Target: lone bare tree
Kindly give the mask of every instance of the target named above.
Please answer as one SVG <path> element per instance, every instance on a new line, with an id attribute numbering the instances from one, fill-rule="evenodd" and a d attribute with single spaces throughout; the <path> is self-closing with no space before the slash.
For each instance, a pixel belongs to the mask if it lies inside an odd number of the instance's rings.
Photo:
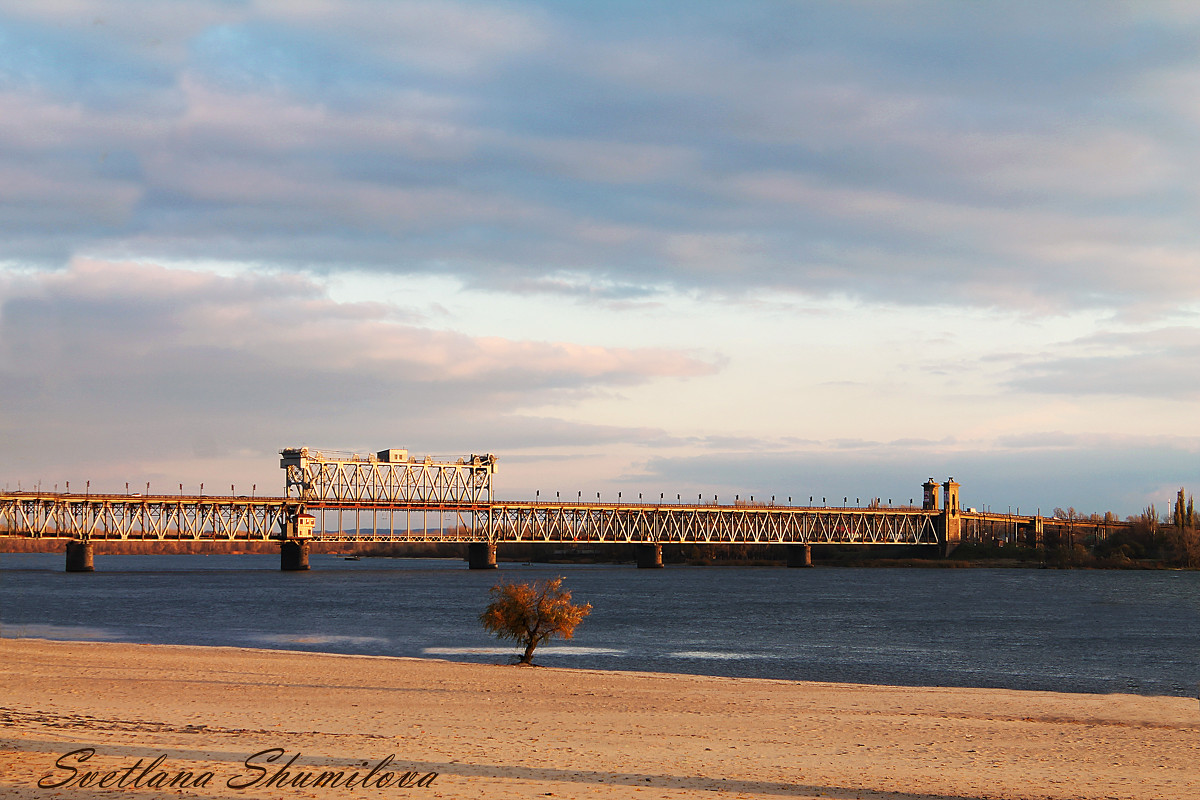
<path id="1" fill-rule="evenodd" d="M 554 637 L 572 639 L 575 628 L 592 609 L 591 604 L 577 605 L 571 603 L 571 592 L 562 589 L 563 577 L 553 579 L 534 583 L 500 584 L 491 589 L 492 600 L 480 616 L 484 628 L 501 639 L 512 639 L 525 648 L 519 664 L 531 664 L 534 650 L 541 642 Z"/>

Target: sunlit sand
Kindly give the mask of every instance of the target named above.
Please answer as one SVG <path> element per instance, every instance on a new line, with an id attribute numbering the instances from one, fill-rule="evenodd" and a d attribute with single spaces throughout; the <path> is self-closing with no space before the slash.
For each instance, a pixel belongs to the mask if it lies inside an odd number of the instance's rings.
<path id="1" fill-rule="evenodd" d="M 970 689 L 912 688 L 468 664 L 435 660 L 346 656 L 279 651 L 0 639 L 0 796 L 21 798 L 410 796 L 435 798 L 714 798 L 718 797 L 961 798 L 1200 798 L 1200 774 L 1195 765 L 1200 709 L 1196 699 Z M 157 758 L 162 781 L 188 775 L 172 790 L 131 784 Z M 322 772 L 360 781 L 375 768 L 371 786 L 312 784 Z M 112 776 L 106 788 L 79 785 L 88 771 Z M 63 755 L 82 748 L 95 749 L 87 761 Z M 265 783 L 290 760 L 285 777 L 269 788 Z"/>

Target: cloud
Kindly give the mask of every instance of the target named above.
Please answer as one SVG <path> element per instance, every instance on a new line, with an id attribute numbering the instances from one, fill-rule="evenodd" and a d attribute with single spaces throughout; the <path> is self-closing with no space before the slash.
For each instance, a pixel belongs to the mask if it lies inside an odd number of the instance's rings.
<path id="1" fill-rule="evenodd" d="M 134 451 L 153 461 L 195 452 L 211 457 L 248 451 L 263 453 L 316 436 L 351 448 L 397 440 L 442 453 L 447 446 L 481 450 L 541 430 L 534 443 L 607 441 L 661 436 L 661 432 L 594 428 L 553 421 L 523 421 L 522 409 L 566 404 L 595 390 L 712 374 L 713 363 L 694 354 L 655 348 L 616 348 L 567 342 L 517 341 L 422 327 L 411 312 L 380 303 L 339 303 L 330 299 L 320 284 L 288 274 L 252 273 L 232 277 L 138 263 L 80 262 L 63 272 L 16 276 L 0 281 L 0 429 L 14 474 L 35 466 L 66 471 L 71 461 L 94 462 L 100 469 Z"/>
<path id="2" fill-rule="evenodd" d="M 367 48 L 377 58 L 415 64 L 428 69 L 452 72 L 473 71 L 507 57 L 541 47 L 554 32 L 550 22 L 535 9 L 495 4 L 423 0 L 398 3 L 378 0 L 350 4 L 325 0 L 263 0 L 254 4 L 254 17 L 269 25 L 283 23 L 301 28 L 312 34 Z"/>
<path id="3" fill-rule="evenodd" d="M 920 500 L 921 485 L 930 475 L 940 482 L 951 476 L 961 483 L 964 505 L 1031 513 L 1072 506 L 1087 513 L 1112 510 L 1122 516 L 1140 512 L 1147 503 L 1164 504 L 1175 486 L 1200 483 L 1196 457 L 1200 450 L 1200 438 L 1130 437 L 1099 434 L 1075 435 L 1051 432 L 988 442 L 865 443 L 846 449 L 838 442 L 821 443 L 780 451 L 771 446 L 727 452 L 650 457 L 626 481 L 655 486 L 679 487 L 732 499 L 733 495 L 787 498 L 798 504 L 811 502 L 838 505 L 876 497 L 899 504 Z"/>
<path id="4" fill-rule="evenodd" d="M 398 274 L 454 274 L 466 283 L 514 292 L 561 292 L 563 274 L 630 292 L 710 292 L 731 297 L 765 291 L 858 297 L 870 302 L 1037 308 L 1164 308 L 1200 298 L 1200 236 L 1194 226 L 1200 165 L 1194 154 L 1195 105 L 1179 100 L 1195 88 L 1197 25 L 1193 16 L 1165 6 L 1037 9 L 908 3 L 882 9 L 843 3 L 763 3 L 753 9 L 669 3 L 618 14 L 562 4 L 463 2 L 201 2 L 167 12 L 152 3 L 0 3 L 0 163 L 0 224 L 9 260 L 58 268 L 75 258 L 162 260 L 201 258 L 295 270 L 369 269 Z"/>
<path id="5" fill-rule="evenodd" d="M 1036 359 L 1022 359 L 1007 385 L 1018 390 L 1038 393 L 1082 396 L 1107 395 L 1144 398 L 1154 400 L 1193 401 L 1200 397 L 1200 374 L 1195 367 L 1200 361 L 1200 331 L 1191 327 L 1174 327 L 1125 333 L 1099 333 L 1071 343 L 1071 348 L 1076 354 Z"/>

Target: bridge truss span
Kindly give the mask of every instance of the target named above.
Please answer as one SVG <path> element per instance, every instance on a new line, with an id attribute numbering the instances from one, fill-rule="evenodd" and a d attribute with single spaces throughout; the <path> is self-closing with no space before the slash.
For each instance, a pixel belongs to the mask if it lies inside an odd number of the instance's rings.
<path id="1" fill-rule="evenodd" d="M 441 504 L 472 505 L 489 502 L 493 498 L 491 478 L 495 471 L 495 457 L 491 455 L 473 455 L 453 461 L 435 461 L 429 456 L 419 459 L 409 456 L 407 450 L 391 449 L 368 455 L 323 453 L 306 447 L 281 449 L 280 467 L 285 470 L 286 496 L 313 507 L 326 506 Z"/>
<path id="2" fill-rule="evenodd" d="M 116 540 L 137 540 L 244 541 L 280 539 L 294 507 L 282 498 L 261 499 L 226 497 L 99 495 L 48 495 L 15 493 L 0 496 L 0 532 L 36 538 L 60 538 L 95 541 Z"/>
<path id="3" fill-rule="evenodd" d="M 489 542 L 623 543 L 664 544 L 857 544 L 938 545 L 935 515 L 921 510 L 711 506 L 653 506 L 578 504 L 554 504 L 494 502 L 485 513 L 482 530 Z"/>

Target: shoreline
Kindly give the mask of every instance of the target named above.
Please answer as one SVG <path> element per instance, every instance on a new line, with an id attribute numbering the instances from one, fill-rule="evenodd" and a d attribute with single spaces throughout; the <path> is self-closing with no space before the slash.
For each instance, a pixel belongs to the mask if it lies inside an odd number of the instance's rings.
<path id="1" fill-rule="evenodd" d="M 462 665 L 482 667 L 548 669 L 581 674 L 637 676 L 663 678 L 710 678 L 716 680 L 744 681 L 796 685 L 817 685 L 825 687 L 871 687 L 901 691 L 911 689 L 1013 692 L 1087 697 L 1124 696 L 1139 698 L 1166 698 L 1176 700 L 1196 701 L 1200 709 L 1200 683 L 1197 689 L 1197 697 L 1174 694 L 1146 694 L 1129 692 L 1075 691 L 1050 689 L 932 684 L 866 683 L 862 682 L 727 675 L 704 672 L 669 672 L 632 669 L 562 666 L 536 662 L 531 665 L 520 665 L 515 662 L 490 662 L 457 660 L 435 655 L 407 656 L 341 652 L 329 650 L 308 650 L 230 645 L 176 644 L 98 639 L 55 639 L 38 636 L 4 636 L 0 629 L 0 643 L 14 641 L 85 646 L 122 645 L 170 650 L 226 651 L 266 656 L 275 655 L 316 656 L 320 657 Z M 520 648 L 513 645 L 511 657 L 516 660 L 520 654 Z M 544 645 L 542 650 L 553 645 Z"/>
<path id="2" fill-rule="evenodd" d="M 392 755 L 391 769 L 438 774 L 431 784 L 399 789 L 419 797 L 826 797 L 931 800 L 988 798 L 1085 800 L 1188 797 L 1200 794 L 1193 758 L 1200 722 L 1197 699 L 988 689 L 880 686 L 677 674 L 475 664 L 434 659 L 223 647 L 0 639 L 0 794 L 23 799 L 53 796 L 35 785 L 45 775 L 67 776 L 54 761 L 75 748 L 95 748 L 94 767 L 115 770 L 164 756 L 164 769 L 207 771 L 222 780 L 256 775 L 244 762 L 269 747 L 282 750 L 298 770 L 369 768 Z M 171 790 L 181 797 L 340 797 L 349 793 L 344 787 L 251 787 L 232 792 L 223 784 Z M 53 790 L 59 797 L 162 796 L 146 786 L 104 790 L 70 786 Z M 354 790 L 360 796 L 390 796 L 395 786 Z"/>

